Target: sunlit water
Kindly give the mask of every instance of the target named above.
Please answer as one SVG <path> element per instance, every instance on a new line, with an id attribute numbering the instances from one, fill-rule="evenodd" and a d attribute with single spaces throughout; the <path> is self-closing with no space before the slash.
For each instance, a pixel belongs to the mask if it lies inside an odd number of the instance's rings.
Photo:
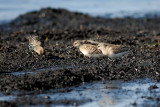
<path id="1" fill-rule="evenodd" d="M 159 17 L 160 7 L 160 0 L 0 0 L 0 23 L 5 22 L 15 18 L 19 15 L 31 11 L 38 10 L 42 8 L 48 7 L 57 8 L 63 8 L 67 9 L 71 11 L 76 11 L 85 13 L 89 14 L 93 16 L 100 16 L 109 18 L 118 17 L 124 17 L 128 16 L 135 17 L 151 17 L 155 15 L 156 13 Z"/>
<path id="2" fill-rule="evenodd" d="M 50 90 L 45 92 L 41 94 L 35 95 L 25 95 L 28 97 L 41 98 L 45 98 L 43 97 L 47 96 L 50 98 L 47 100 L 53 101 L 68 100 L 68 101 L 72 100 L 83 101 L 84 99 L 84 103 L 80 104 L 79 103 L 79 107 L 125 107 L 132 106 L 136 103 L 137 106 L 141 106 L 147 104 L 148 104 L 151 106 L 156 106 L 157 102 L 153 100 L 146 99 L 145 97 L 153 97 L 160 96 L 159 89 L 160 88 L 154 89 L 153 90 L 153 91 L 149 90 L 149 88 L 151 85 L 155 85 L 159 87 L 160 87 L 160 83 L 156 83 L 150 80 L 150 79 L 147 79 L 143 80 L 136 80 L 127 82 L 121 81 L 108 81 L 88 83 L 83 84 L 78 87 L 71 87 L 70 89 L 71 91 L 66 92 L 62 92 L 59 90 L 64 90 L 66 89 Z M 16 99 L 17 98 L 22 98 L 19 96 L 14 96 L 8 95 L 10 96 L 5 96 L 2 94 L 0 94 L 0 101 L 12 101 Z M 61 107 L 65 106 L 64 107 L 67 105 L 61 104 L 57 104 L 59 105 L 53 105 L 53 106 Z M 67 106 L 72 106 L 73 105 L 69 105 Z"/>

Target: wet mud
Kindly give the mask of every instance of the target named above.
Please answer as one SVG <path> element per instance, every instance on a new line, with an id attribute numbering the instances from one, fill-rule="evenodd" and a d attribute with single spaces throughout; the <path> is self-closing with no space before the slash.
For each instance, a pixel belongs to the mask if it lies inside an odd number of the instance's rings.
<path id="1" fill-rule="evenodd" d="M 9 23 L 0 25 L 0 86 L 0 91 L 6 94 L 14 94 L 10 91 L 21 91 L 22 93 L 26 91 L 31 91 L 42 92 L 51 89 L 56 89 L 68 87 L 72 86 L 76 86 L 83 83 L 100 80 L 123 80 L 125 81 L 137 79 L 150 78 L 155 81 L 159 82 L 160 74 L 160 63 L 159 65 L 160 57 L 160 19 L 155 17 L 156 18 L 145 18 L 139 19 L 127 18 L 121 19 L 117 18 L 111 19 L 105 19 L 97 17 L 95 18 L 85 15 L 81 13 L 72 12 L 62 9 L 56 9 L 46 8 L 39 11 L 30 12 L 20 16 L 14 20 Z M 107 57 L 98 58 L 92 58 L 84 57 L 73 45 L 74 40 L 78 39 L 88 39 L 95 40 L 101 42 L 106 42 L 115 44 L 119 44 L 127 46 L 132 51 L 121 58 L 116 59 L 112 60 Z M 38 54 L 30 52 L 28 48 L 28 42 L 26 36 L 32 35 L 30 34 L 38 35 L 43 43 L 44 44 L 45 54 L 44 56 L 39 56 Z M 16 103 L 6 102 L 0 102 L 0 105 L 6 106 L 11 105 Z M 23 73 L 18 75 L 14 75 L 14 72 Z M 43 72 L 37 72 L 42 69 Z M 31 71 L 33 73 L 26 73 Z"/>

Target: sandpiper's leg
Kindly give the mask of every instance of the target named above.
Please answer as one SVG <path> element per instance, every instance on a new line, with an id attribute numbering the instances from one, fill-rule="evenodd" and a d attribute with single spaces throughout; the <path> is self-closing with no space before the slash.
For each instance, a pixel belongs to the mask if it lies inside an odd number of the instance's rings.
<path id="1" fill-rule="evenodd" d="M 32 53 L 32 60 L 34 58 L 33 51 Z"/>
<path id="2" fill-rule="evenodd" d="M 85 66 L 87 58 L 85 57 L 87 56 L 83 55 L 83 63 Z"/>
<path id="3" fill-rule="evenodd" d="M 98 57 L 97 59 L 98 64 L 99 72 L 100 70 L 99 59 Z"/>
<path id="4" fill-rule="evenodd" d="M 112 59 L 108 57 L 109 62 L 110 61 L 114 61 Z"/>
<path id="5" fill-rule="evenodd" d="M 83 55 L 83 59 L 86 59 L 85 55 Z"/>
<path id="6" fill-rule="evenodd" d="M 97 57 L 97 64 L 99 68 L 99 59 Z"/>

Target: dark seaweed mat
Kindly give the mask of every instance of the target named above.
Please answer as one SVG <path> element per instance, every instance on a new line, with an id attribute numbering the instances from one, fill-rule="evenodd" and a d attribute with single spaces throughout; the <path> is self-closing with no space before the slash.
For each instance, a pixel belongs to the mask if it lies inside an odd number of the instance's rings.
<path id="1" fill-rule="evenodd" d="M 117 79 L 128 80 L 148 77 L 153 79 L 159 81 L 160 74 L 159 63 L 159 50 L 160 47 L 158 37 L 159 39 L 160 34 L 159 30 L 160 26 L 160 19 L 134 19 L 130 18 L 120 19 L 117 18 L 113 19 L 93 18 L 87 15 L 79 13 L 68 12 L 67 10 L 61 9 L 55 9 L 47 8 L 41 10 L 37 12 L 31 12 L 20 16 L 14 20 L 7 24 L 0 25 L 0 58 L 1 56 L 0 65 L 0 90 L 7 93 L 14 90 L 26 90 L 30 91 L 37 90 L 47 90 L 53 88 L 60 88 L 77 85 L 81 83 L 86 82 L 97 80 L 110 80 Z M 133 51 L 123 57 L 115 60 L 110 60 L 106 57 L 102 58 L 99 58 L 100 63 L 98 68 L 97 59 L 91 58 L 84 58 L 82 54 L 78 53 L 80 52 L 72 46 L 74 39 L 93 39 L 99 41 L 125 45 Z M 28 49 L 28 42 L 25 37 L 31 34 L 35 34 L 39 36 L 44 43 L 45 49 L 45 56 L 41 57 L 35 53 L 33 59 L 31 53 Z M 55 66 L 70 66 L 74 67 L 70 69 L 52 70 L 30 74 L 16 76 L 8 74 L 5 74 L 5 72 L 13 72 L 29 70 L 35 70 L 35 69 L 52 67 Z M 96 36 L 98 32 L 99 36 Z"/>

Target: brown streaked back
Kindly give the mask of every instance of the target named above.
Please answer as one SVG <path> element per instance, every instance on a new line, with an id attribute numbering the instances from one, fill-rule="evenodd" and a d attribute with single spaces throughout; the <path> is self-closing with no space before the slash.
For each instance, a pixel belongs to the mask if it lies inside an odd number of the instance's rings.
<path id="1" fill-rule="evenodd" d="M 112 47 L 113 53 L 116 53 L 114 54 L 118 53 L 123 52 L 128 50 L 125 46 L 119 45 L 109 45 L 109 47 Z"/>
<path id="2" fill-rule="evenodd" d="M 81 49 L 79 50 L 84 50 L 88 51 L 88 54 L 102 54 L 102 51 L 96 48 L 98 47 L 95 45 L 88 44 L 84 44 L 79 47 Z"/>

